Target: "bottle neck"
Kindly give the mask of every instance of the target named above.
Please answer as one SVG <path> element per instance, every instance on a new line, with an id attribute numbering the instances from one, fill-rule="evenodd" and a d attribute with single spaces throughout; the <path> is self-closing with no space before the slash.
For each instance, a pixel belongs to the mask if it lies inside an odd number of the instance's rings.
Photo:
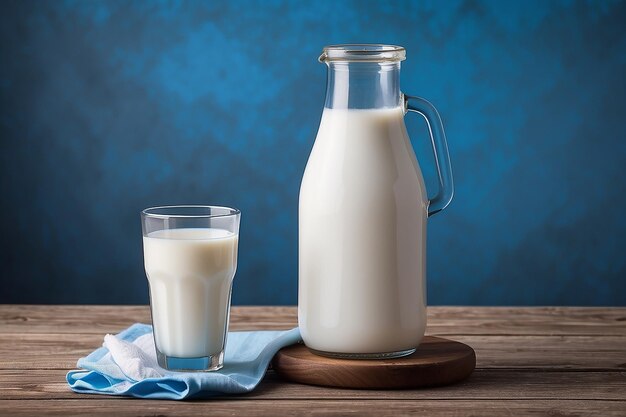
<path id="1" fill-rule="evenodd" d="M 332 109 L 361 109 L 394 108 L 401 105 L 400 79 L 400 62 L 329 62 L 328 67 L 328 74 L 325 107 Z"/>

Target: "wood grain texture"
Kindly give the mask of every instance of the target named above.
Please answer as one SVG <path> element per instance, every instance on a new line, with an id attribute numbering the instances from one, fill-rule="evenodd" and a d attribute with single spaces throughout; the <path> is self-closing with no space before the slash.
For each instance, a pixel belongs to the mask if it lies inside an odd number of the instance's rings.
<path id="1" fill-rule="evenodd" d="M 15 416 L 47 415 L 52 416 L 93 416 L 97 415 L 121 417 L 130 416 L 164 416 L 173 415 L 196 416 L 284 416 L 320 415 L 343 416 L 347 415 L 364 416 L 398 416 L 419 414 L 436 417 L 467 416 L 564 416 L 624 416 L 624 403 L 617 401 L 568 399 L 568 400 L 483 400 L 398 400 L 390 401 L 382 399 L 336 400 L 266 400 L 258 399 L 247 401 L 240 401 L 235 397 L 229 400 L 213 400 L 209 402 L 184 402 L 106 398 L 86 398 L 56 401 L 26 401 L 0 400 L 0 414 Z"/>
<path id="2" fill-rule="evenodd" d="M 238 397 L 239 400 L 262 399 L 282 400 L 287 399 L 333 399 L 337 400 L 356 399 L 413 400 L 428 400 L 515 399 L 519 400 L 550 399 L 554 400 L 573 398 L 583 400 L 626 400 L 626 372 L 580 372 L 576 371 L 562 372 L 538 372 L 530 370 L 475 370 L 468 380 L 449 386 L 413 390 L 357 390 L 287 383 L 270 370 L 259 386 L 251 393 Z M 0 399 L 25 400 L 50 399 L 103 398 L 98 395 L 84 394 L 78 395 L 70 390 L 65 381 L 66 370 L 61 369 L 51 370 L 32 370 L 26 373 L 20 370 L 0 370 Z"/>
<path id="3" fill-rule="evenodd" d="M 77 360 L 101 345 L 104 334 L 118 332 L 135 322 L 150 322 L 148 306 L 34 306 L 0 305 L 0 415 L 208 415 L 297 415 L 310 414 L 401 415 L 420 412 L 433 416 L 484 415 L 626 415 L 626 308 L 539 307 L 535 308 L 489 307 L 429 307 L 428 334 L 444 336 L 473 346 L 477 356 L 477 369 L 469 379 L 451 386 L 427 389 L 390 391 L 328 388 L 286 383 L 270 371 L 259 387 L 250 394 L 201 402 L 152 401 L 79 394 L 69 391 L 64 378 L 67 371 L 74 368 Z M 297 324 L 296 307 L 232 307 L 231 330 L 268 329 L 289 329 Z"/>
<path id="4" fill-rule="evenodd" d="M 303 343 L 283 348 L 277 353 L 272 362 L 273 368 L 278 375 L 288 381 L 321 386 L 366 389 L 403 389 L 449 385 L 467 378 L 475 368 L 476 359 L 474 350 L 465 344 L 437 337 L 426 336 L 413 354 L 399 358 L 380 360 L 355 360 L 330 358 L 313 354 Z"/>
<path id="5" fill-rule="evenodd" d="M 621 336 L 497 336 L 453 335 L 448 338 L 467 344 L 475 350 L 477 358 L 477 369 L 526 369 L 549 370 L 591 370 L 622 371 L 626 370 L 626 338 Z M 78 358 L 86 355 L 102 345 L 104 334 L 7 333 L 0 335 L 0 369 L 73 369 Z"/>
<path id="6" fill-rule="evenodd" d="M 428 307 L 428 323 L 427 334 L 436 336 L 457 335 L 545 335 L 549 336 L 564 335 L 603 335 L 626 336 L 626 308 L 568 307 L 440 307 Z M 70 306 L 30 305 L 1 305 L 0 310 L 0 333 L 69 333 L 100 334 L 118 332 L 135 322 L 150 323 L 149 306 L 86 306 L 74 305 Z M 231 310 L 231 325 L 233 330 L 266 329 L 287 329 L 297 326 L 297 307 L 234 306 Z"/>

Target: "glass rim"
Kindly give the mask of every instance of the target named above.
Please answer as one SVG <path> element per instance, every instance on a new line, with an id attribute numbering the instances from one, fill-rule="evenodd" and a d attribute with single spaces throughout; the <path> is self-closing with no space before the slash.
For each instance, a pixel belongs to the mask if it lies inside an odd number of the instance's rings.
<path id="1" fill-rule="evenodd" d="M 396 45 L 382 44 L 339 44 L 335 45 L 329 45 L 324 47 L 319 59 L 321 63 L 336 62 L 399 62 L 406 59 L 406 51 L 404 47 Z"/>
<path id="2" fill-rule="evenodd" d="M 168 219 L 173 218 L 198 219 L 237 216 L 242 212 L 238 209 L 225 206 L 207 205 L 165 205 L 163 206 L 157 206 L 146 208 L 141 211 L 141 216 L 148 218 Z M 209 211 L 215 209 L 227 211 L 228 212 L 222 213 L 179 214 L 175 213 L 169 214 L 152 212 L 159 210 L 167 210 L 170 209 L 209 209 Z"/>

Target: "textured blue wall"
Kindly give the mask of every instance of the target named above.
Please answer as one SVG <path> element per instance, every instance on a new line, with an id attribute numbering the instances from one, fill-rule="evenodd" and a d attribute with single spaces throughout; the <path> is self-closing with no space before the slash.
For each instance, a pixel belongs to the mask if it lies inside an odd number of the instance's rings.
<path id="1" fill-rule="evenodd" d="M 409 59 L 403 63 L 403 91 L 428 98 L 439 108 L 446 124 L 457 189 L 452 206 L 429 222 L 429 303 L 434 304 L 527 304 L 626 305 L 626 53 L 626 2 L 492 1 L 291 1 L 223 1 L 200 2 L 34 1 L 1 2 L 0 9 L 0 88 L 1 302 L 102 303 L 147 303 L 147 284 L 143 273 L 139 210 L 158 204 L 195 203 L 233 205 L 243 210 L 239 265 L 234 292 L 235 304 L 296 304 L 297 295 L 297 201 L 300 180 L 317 128 L 324 100 L 325 68 L 315 60 L 325 44 L 355 42 L 391 43 L 406 46 Z M 414 116 L 407 123 L 431 192 L 434 179 L 425 126 Z"/>

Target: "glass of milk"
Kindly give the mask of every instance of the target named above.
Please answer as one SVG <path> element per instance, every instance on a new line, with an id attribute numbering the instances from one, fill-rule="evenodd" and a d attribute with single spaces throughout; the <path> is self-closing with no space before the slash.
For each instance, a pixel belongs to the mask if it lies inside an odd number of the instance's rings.
<path id="1" fill-rule="evenodd" d="M 165 369 L 177 371 L 214 371 L 222 368 L 229 318 L 232 284 L 237 264 L 238 236 L 240 220 L 240 210 L 226 207 L 189 205 L 191 206 L 168 206 L 149 208 L 141 211 L 145 270 L 149 283 L 151 312 L 158 365 Z"/>

